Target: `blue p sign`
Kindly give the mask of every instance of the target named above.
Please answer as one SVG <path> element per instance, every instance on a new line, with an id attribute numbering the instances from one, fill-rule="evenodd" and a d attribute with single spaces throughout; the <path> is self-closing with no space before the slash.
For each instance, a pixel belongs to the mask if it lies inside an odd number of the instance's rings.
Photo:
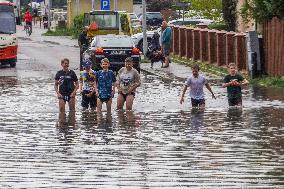
<path id="1" fill-rule="evenodd" d="M 101 0 L 101 10 L 110 10 L 110 0 Z"/>

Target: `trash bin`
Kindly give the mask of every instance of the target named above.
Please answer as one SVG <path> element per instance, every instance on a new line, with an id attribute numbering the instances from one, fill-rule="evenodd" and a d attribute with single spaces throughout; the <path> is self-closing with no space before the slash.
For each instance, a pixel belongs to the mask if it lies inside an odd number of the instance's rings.
<path id="1" fill-rule="evenodd" d="M 257 77 L 257 53 L 252 51 L 253 52 L 249 52 L 249 69 L 250 77 L 253 79 Z"/>

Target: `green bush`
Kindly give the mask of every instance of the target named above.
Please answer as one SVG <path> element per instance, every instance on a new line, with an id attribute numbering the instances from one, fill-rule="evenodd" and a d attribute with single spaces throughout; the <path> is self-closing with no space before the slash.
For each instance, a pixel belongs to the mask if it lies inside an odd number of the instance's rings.
<path id="1" fill-rule="evenodd" d="M 256 20 L 257 22 L 261 22 L 265 20 L 268 20 L 274 17 L 284 18 L 284 0 L 246 0 L 240 12 L 245 21 L 247 21 L 251 19 L 252 18 Z"/>
<path id="2" fill-rule="evenodd" d="M 121 26 L 122 31 L 126 34 L 129 34 L 130 32 L 129 23 L 127 18 L 127 14 L 122 14 L 120 18 Z"/>
<path id="3" fill-rule="evenodd" d="M 222 30 L 226 30 L 227 27 L 225 23 L 221 22 L 219 23 L 214 23 L 209 25 L 208 28 L 211 29 Z"/>
<path id="4" fill-rule="evenodd" d="M 77 16 L 76 16 L 73 21 L 75 21 L 72 23 L 74 23 L 73 27 L 70 29 L 73 31 L 73 35 L 74 37 L 78 37 L 80 33 L 84 27 L 84 15 L 82 14 Z"/>
<path id="5" fill-rule="evenodd" d="M 84 26 L 83 19 L 84 21 L 84 15 L 82 14 L 83 15 L 79 15 L 74 18 L 74 23 L 73 27 L 69 29 L 65 27 L 66 28 L 62 28 L 56 27 L 54 31 L 50 30 L 43 34 L 45 36 L 72 36 L 74 38 L 78 38 L 78 37 Z"/>

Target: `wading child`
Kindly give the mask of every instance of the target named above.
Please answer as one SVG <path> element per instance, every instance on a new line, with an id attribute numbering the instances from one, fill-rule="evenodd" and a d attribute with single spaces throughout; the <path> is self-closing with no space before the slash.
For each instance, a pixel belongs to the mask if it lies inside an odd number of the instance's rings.
<path id="1" fill-rule="evenodd" d="M 84 111 L 90 107 L 93 111 L 96 107 L 97 101 L 96 93 L 95 95 L 94 83 L 96 78 L 95 73 L 95 71 L 91 69 L 92 63 L 90 60 L 86 60 L 83 62 L 83 66 L 84 70 L 80 72 L 80 83 L 79 88 L 82 96 L 82 100 L 81 105 L 83 108 Z"/>
<path id="2" fill-rule="evenodd" d="M 65 103 L 68 102 L 69 107 L 69 111 L 75 111 L 75 100 L 76 92 L 78 88 L 78 79 L 74 71 L 73 70 L 69 70 L 69 59 L 66 58 L 62 60 L 61 61 L 62 70 L 58 71 L 55 77 L 55 82 L 54 86 L 57 96 L 59 100 L 59 111 L 61 112 L 65 112 Z"/>
<path id="3" fill-rule="evenodd" d="M 229 107 L 230 106 L 242 106 L 242 94 L 241 90 L 243 85 L 246 85 L 250 83 L 241 75 L 237 73 L 237 68 L 235 63 L 230 63 L 228 67 L 228 70 L 229 74 L 225 76 L 223 85 L 222 86 L 227 88 L 228 98 Z"/>
<path id="4" fill-rule="evenodd" d="M 106 58 L 104 58 L 101 62 L 101 64 L 102 70 L 96 72 L 96 78 L 95 87 L 97 98 L 97 112 L 101 112 L 102 106 L 102 105 L 105 101 L 106 104 L 107 110 L 107 112 L 111 112 L 112 98 L 114 96 L 115 92 L 115 84 L 116 80 L 115 75 L 112 71 L 108 69 L 109 67 L 109 60 Z"/>
<path id="5" fill-rule="evenodd" d="M 189 77 L 186 82 L 183 89 L 180 101 L 180 103 L 181 105 L 184 101 L 184 96 L 186 91 L 189 86 L 190 88 L 190 90 L 189 95 L 191 99 L 191 101 L 192 107 L 204 109 L 205 105 L 205 101 L 203 88 L 204 86 L 211 92 L 212 96 L 212 98 L 216 99 L 216 98 L 208 82 L 205 77 L 199 74 L 199 69 L 200 71 L 199 65 L 195 64 L 191 67 L 192 71 L 192 76 Z"/>

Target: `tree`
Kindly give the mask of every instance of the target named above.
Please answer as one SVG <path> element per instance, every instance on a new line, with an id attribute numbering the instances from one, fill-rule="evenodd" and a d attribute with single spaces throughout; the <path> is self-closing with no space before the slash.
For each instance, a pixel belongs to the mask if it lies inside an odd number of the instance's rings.
<path id="1" fill-rule="evenodd" d="M 221 21 L 222 19 L 222 0 L 184 0 L 181 2 L 187 2 L 191 3 L 191 5 L 189 13 L 186 15 L 189 17 L 201 17 L 211 19 L 218 21 Z"/>
<path id="2" fill-rule="evenodd" d="M 261 22 L 265 20 L 268 20 L 274 17 L 284 18 L 284 0 L 246 0 L 246 1 L 241 10 L 241 14 L 244 19 L 247 20 L 251 19 L 252 18 L 256 20 L 257 22 Z"/>
<path id="3" fill-rule="evenodd" d="M 147 6 L 147 11 L 155 12 L 159 12 L 164 9 L 169 8 L 171 8 L 173 3 L 173 0 L 146 0 Z"/>
<path id="4" fill-rule="evenodd" d="M 236 30 L 237 18 L 236 13 L 237 15 L 237 4 L 238 0 L 224 0 L 222 1 L 223 13 L 223 17 L 228 31 L 234 31 Z"/>

